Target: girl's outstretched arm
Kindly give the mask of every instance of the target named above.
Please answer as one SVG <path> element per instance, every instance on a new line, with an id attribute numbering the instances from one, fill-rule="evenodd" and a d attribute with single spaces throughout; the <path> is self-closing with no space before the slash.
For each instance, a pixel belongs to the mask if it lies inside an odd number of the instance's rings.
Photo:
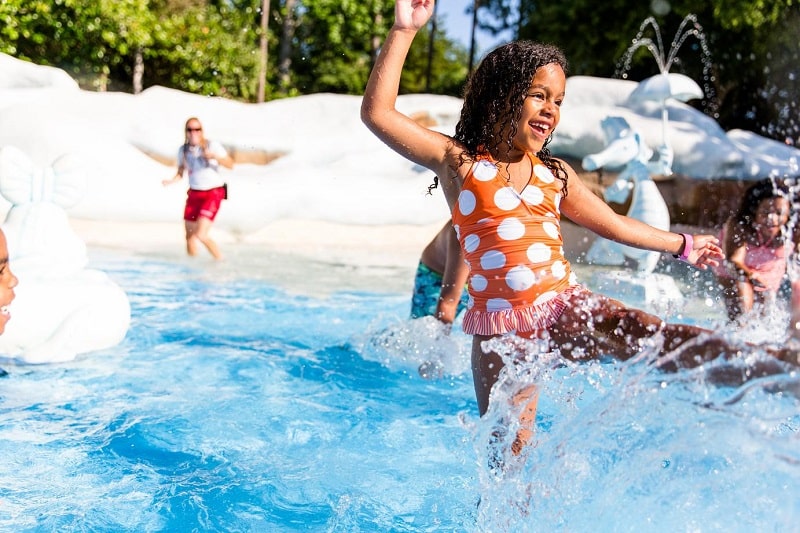
<path id="1" fill-rule="evenodd" d="M 441 176 L 448 175 L 445 157 L 452 142 L 449 137 L 424 127 L 396 109 L 396 103 L 402 69 L 409 49 L 417 31 L 427 23 L 433 12 L 434 0 L 397 0 L 395 7 L 395 21 L 382 47 L 369 79 L 362 102 L 361 117 L 366 126 L 379 138 L 391 148 L 406 158 L 431 170 Z"/>
<path id="2" fill-rule="evenodd" d="M 653 227 L 639 220 L 616 213 L 601 199 L 588 188 L 570 166 L 562 162 L 568 174 L 568 193 L 560 205 L 562 213 L 574 222 L 610 240 L 638 248 L 677 255 L 682 254 L 685 242 L 682 235 Z M 718 239 L 711 235 L 694 235 L 686 261 L 703 269 L 717 265 L 724 256 L 717 243 Z"/>

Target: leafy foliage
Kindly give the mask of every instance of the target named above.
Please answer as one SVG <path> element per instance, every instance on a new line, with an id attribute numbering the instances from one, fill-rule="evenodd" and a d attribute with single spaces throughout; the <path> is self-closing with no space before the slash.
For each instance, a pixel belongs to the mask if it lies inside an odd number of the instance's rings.
<path id="1" fill-rule="evenodd" d="M 0 0 L 0 52 L 67 70 L 84 88 L 131 90 L 136 60 L 142 58 L 144 86 L 162 85 L 205 95 L 218 95 L 248 101 L 256 101 L 262 0 Z M 702 108 L 717 117 L 725 129 L 744 128 L 780 139 L 800 137 L 797 118 L 800 11 L 797 0 L 656 0 L 669 11 L 656 17 L 667 47 L 685 15 L 695 13 L 705 33 L 712 56 L 713 70 L 704 74 L 698 42 L 688 39 L 671 68 L 707 84 L 709 99 Z M 376 54 L 393 20 L 393 0 L 270 0 L 269 4 L 267 98 L 318 92 L 361 94 Z M 619 63 L 655 2 L 636 0 L 564 0 L 559 2 L 532 0 L 477 0 L 479 28 L 497 33 L 510 30 L 519 37 L 557 43 L 566 51 L 572 73 L 607 77 L 618 75 Z M 467 51 L 438 30 L 430 48 L 430 28 L 421 32 L 411 49 L 401 82 L 401 92 L 427 92 L 460 95 L 466 75 Z M 643 48 L 632 55 L 628 76 L 636 81 L 657 73 L 657 65 Z"/>
<path id="2" fill-rule="evenodd" d="M 718 119 L 724 129 L 743 128 L 779 139 L 796 141 L 800 134 L 797 123 L 797 68 L 799 56 L 800 11 L 797 0 L 671 0 L 660 2 L 669 11 L 656 17 L 667 50 L 684 17 L 694 13 L 703 29 L 711 53 L 712 69 L 705 74 L 699 41 L 689 38 L 683 45 L 671 70 L 684 73 L 708 87 L 706 95 L 715 101 L 697 104 Z M 487 25 L 496 30 L 510 29 L 523 38 L 556 43 L 563 48 L 570 62 L 571 75 L 618 76 L 619 63 L 644 20 L 653 15 L 650 1 L 618 0 L 564 0 L 560 2 L 529 0 L 514 0 L 519 3 L 518 17 L 513 20 L 513 0 L 482 0 L 487 19 L 495 22 Z M 657 73 L 659 68 L 645 47 L 633 55 L 628 75 L 629 79 L 640 80 Z M 652 32 L 643 36 L 655 37 Z"/>

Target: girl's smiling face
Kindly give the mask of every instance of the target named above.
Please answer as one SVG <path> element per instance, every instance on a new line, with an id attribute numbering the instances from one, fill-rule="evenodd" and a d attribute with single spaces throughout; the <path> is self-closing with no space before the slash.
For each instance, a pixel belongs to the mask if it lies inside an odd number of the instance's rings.
<path id="1" fill-rule="evenodd" d="M 773 198 L 766 198 L 760 201 L 757 209 L 755 213 L 755 226 L 762 240 L 767 240 L 776 237 L 789 222 L 790 212 L 790 205 L 787 198 L 779 197 Z"/>
<path id="2" fill-rule="evenodd" d="M 513 141 L 515 148 L 523 152 L 538 153 L 544 145 L 546 140 L 552 133 L 560 121 L 560 107 L 564 99 L 566 82 L 565 73 L 560 65 L 551 63 L 537 69 L 523 104 L 518 129 Z"/>

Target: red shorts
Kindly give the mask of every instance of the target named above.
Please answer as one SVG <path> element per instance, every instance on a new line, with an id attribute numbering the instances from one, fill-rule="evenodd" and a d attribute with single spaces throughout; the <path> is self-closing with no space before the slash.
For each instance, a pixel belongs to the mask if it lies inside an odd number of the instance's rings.
<path id="1" fill-rule="evenodd" d="M 197 221 L 198 217 L 203 217 L 213 221 L 215 218 L 225 195 L 224 187 L 218 187 L 207 190 L 197 190 L 189 189 L 185 207 L 184 216 L 184 221 Z"/>

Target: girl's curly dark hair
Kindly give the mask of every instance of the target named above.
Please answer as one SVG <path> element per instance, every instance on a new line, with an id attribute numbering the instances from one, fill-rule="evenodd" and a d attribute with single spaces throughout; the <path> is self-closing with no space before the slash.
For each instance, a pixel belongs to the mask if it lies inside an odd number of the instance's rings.
<path id="1" fill-rule="evenodd" d="M 456 126 L 454 138 L 466 148 L 460 155 L 460 163 L 475 159 L 482 152 L 493 152 L 504 143 L 509 148 L 513 148 L 513 141 L 522 113 L 522 107 L 536 72 L 539 68 L 549 64 L 559 64 L 567 74 L 567 60 L 562 50 L 553 45 L 523 40 L 519 40 L 500 46 L 489 53 L 470 77 L 465 88 L 460 119 Z M 547 148 L 550 138 L 537 155 L 563 184 L 566 196 L 567 174 L 561 163 L 553 158 Z M 504 138 L 500 132 L 505 132 Z"/>

